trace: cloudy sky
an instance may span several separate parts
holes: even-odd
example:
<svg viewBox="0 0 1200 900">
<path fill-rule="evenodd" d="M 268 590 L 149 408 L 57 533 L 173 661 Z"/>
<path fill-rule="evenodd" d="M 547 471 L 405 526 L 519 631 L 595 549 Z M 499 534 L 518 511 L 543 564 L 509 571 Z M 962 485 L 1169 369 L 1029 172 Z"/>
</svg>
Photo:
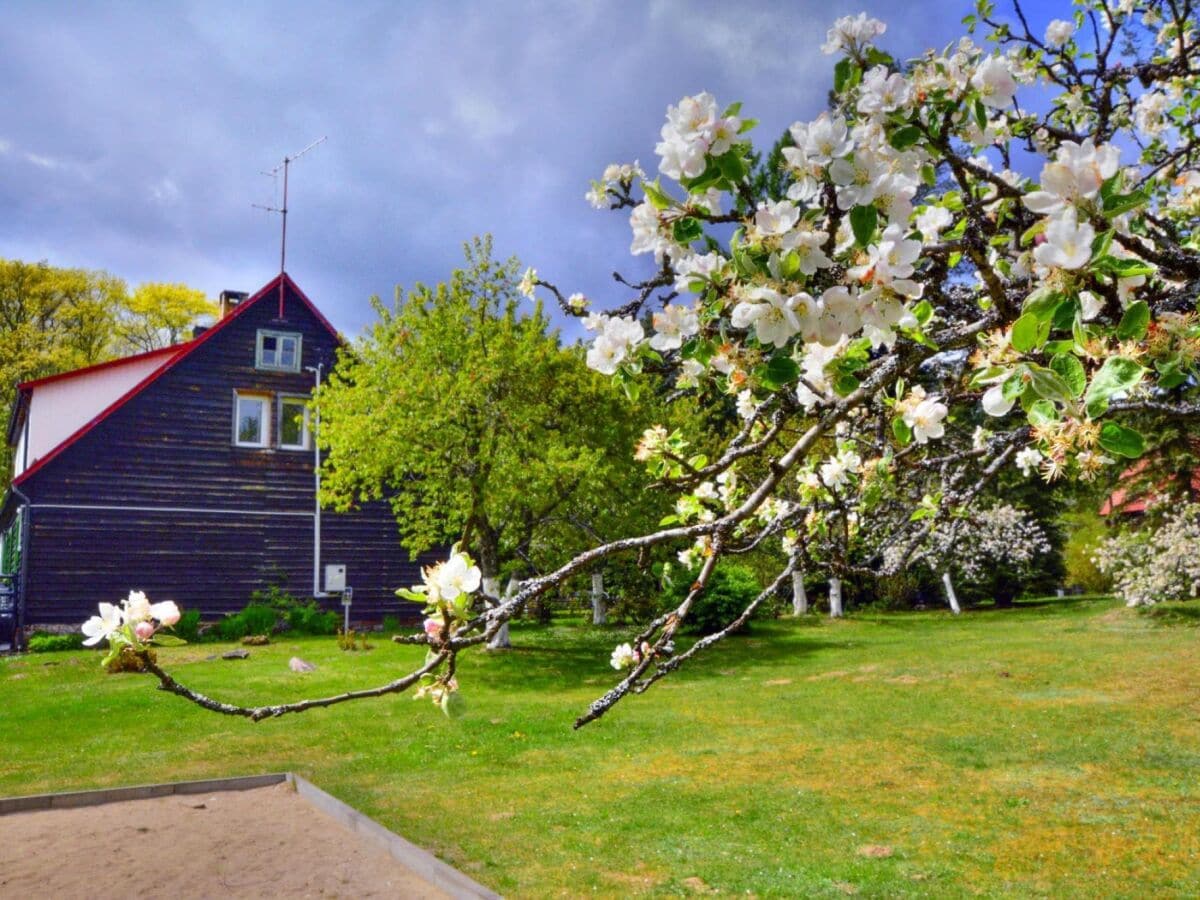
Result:
<svg viewBox="0 0 1200 900">
<path fill-rule="evenodd" d="M 0 41 L 0 256 L 107 270 L 130 281 L 184 281 L 214 295 L 223 288 L 254 290 L 278 272 L 278 218 L 251 205 L 277 205 L 279 187 L 263 172 L 322 135 L 329 140 L 292 166 L 287 269 L 340 329 L 355 335 L 370 318 L 369 295 L 390 296 L 395 285 L 440 281 L 460 260 L 462 241 L 490 231 L 502 256 L 514 254 L 568 290 L 620 302 L 609 272 L 633 272 L 625 216 L 592 211 L 582 194 L 608 162 L 640 159 L 649 169 L 664 110 L 683 95 L 708 89 L 723 104 L 738 99 L 762 123 L 754 134 L 767 146 L 792 121 L 816 116 L 831 82 L 831 60 L 818 50 L 834 17 L 864 8 L 890 23 L 884 46 L 901 56 L 956 38 L 969 0 L 929 0 L 908 3 L 854 0 L 581 2 L 409 2 L 67 3 L 9 0 Z"/>
</svg>

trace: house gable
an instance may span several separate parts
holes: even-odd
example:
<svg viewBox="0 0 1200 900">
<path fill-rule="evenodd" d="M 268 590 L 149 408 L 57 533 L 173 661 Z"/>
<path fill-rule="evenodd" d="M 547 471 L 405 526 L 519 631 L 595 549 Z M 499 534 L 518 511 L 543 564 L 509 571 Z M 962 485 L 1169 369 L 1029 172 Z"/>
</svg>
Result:
<svg viewBox="0 0 1200 900">
<path fill-rule="evenodd" d="M 252 473 L 311 468 L 310 461 L 264 460 L 263 454 L 295 456 L 297 451 L 256 450 L 234 447 L 232 438 L 234 392 L 238 390 L 309 396 L 314 378 L 304 367 L 322 365 L 328 372 L 340 341 L 334 329 L 287 276 L 283 276 L 283 319 L 279 315 L 280 278 L 275 279 L 197 339 L 180 347 L 178 352 L 24 471 L 13 483 L 40 503 L 86 496 L 94 502 L 141 499 L 161 504 L 168 496 L 178 501 L 221 485 L 225 491 L 239 486 L 262 501 L 264 490 Z M 255 368 L 258 330 L 263 329 L 300 333 L 302 357 L 298 372 L 263 371 Z M 247 478 L 235 477 L 243 469 Z"/>
</svg>

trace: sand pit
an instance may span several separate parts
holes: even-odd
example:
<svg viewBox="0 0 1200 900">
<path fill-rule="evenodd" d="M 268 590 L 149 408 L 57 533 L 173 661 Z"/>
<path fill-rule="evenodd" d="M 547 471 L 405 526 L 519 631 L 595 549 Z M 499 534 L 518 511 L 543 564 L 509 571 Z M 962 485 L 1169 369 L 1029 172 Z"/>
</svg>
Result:
<svg viewBox="0 0 1200 900">
<path fill-rule="evenodd" d="M 249 790 L 219 790 L 121 801 L 73 808 L 53 808 L 0 815 L 0 897 L 44 898 L 265 898 L 269 897 L 430 898 L 486 895 L 449 884 L 442 890 L 425 865 L 424 875 L 397 860 L 386 847 L 353 831 L 300 795 L 291 781 Z M 356 815 L 345 806 L 338 818 Z"/>
</svg>

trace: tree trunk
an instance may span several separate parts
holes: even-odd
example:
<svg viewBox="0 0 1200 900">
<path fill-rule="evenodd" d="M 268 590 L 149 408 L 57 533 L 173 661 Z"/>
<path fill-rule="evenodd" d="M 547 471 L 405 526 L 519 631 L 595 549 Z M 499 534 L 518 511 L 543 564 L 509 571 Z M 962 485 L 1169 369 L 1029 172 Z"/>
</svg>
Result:
<svg viewBox="0 0 1200 900">
<path fill-rule="evenodd" d="M 808 612 L 808 601 L 804 581 L 804 573 L 800 571 L 793 571 L 792 576 L 793 602 L 793 615 L 798 616 L 806 615 Z"/>
<path fill-rule="evenodd" d="M 947 571 L 943 573 L 943 581 L 946 591 L 948 601 L 953 613 L 957 615 L 961 613 L 961 609 L 957 599 L 951 578 L 950 573 Z"/>
<path fill-rule="evenodd" d="M 838 618 L 843 616 L 842 597 L 842 580 L 838 577 L 831 577 L 829 580 L 829 591 L 830 613 L 830 618 Z"/>
<path fill-rule="evenodd" d="M 509 633 L 509 625 L 506 621 L 496 633 L 487 646 L 489 650 L 507 649 L 512 648 Z M 484 594 L 490 599 L 489 605 L 496 605 L 495 599 L 499 593 L 499 580 L 493 577 L 483 579 Z M 511 576 L 505 591 L 504 600 L 511 599 L 518 589 L 519 582 L 516 576 Z"/>
<path fill-rule="evenodd" d="M 607 605 L 603 582 L 603 574 L 598 572 L 592 574 L 591 579 L 592 588 L 591 595 L 593 618 L 593 625 L 603 625 L 607 623 Z"/>
</svg>

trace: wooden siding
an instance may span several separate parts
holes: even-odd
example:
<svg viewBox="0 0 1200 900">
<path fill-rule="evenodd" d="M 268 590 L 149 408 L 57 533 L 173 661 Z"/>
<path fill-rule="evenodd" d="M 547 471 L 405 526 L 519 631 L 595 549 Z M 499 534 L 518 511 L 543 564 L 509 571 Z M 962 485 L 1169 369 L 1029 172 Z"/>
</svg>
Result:
<svg viewBox="0 0 1200 900">
<path fill-rule="evenodd" d="M 336 339 L 289 287 L 283 320 L 279 318 L 278 292 L 271 291 L 221 325 L 219 331 L 174 362 L 153 381 L 21 484 L 33 504 L 26 610 L 30 623 L 73 622 L 93 613 L 96 602 L 117 600 L 131 589 L 142 589 L 156 600 L 172 599 L 209 616 L 240 609 L 254 590 L 279 581 L 300 597 L 312 594 L 313 452 L 233 446 L 234 391 L 243 390 L 308 396 L 314 379 L 303 367 L 322 364 L 327 373 L 335 358 Z M 386 504 L 376 503 L 350 514 L 322 514 L 322 563 L 345 563 L 355 593 L 354 618 L 376 619 L 386 614 L 417 618 L 415 604 L 398 602 L 393 591 L 418 579 L 417 567 L 398 543 L 395 522 Z M 260 327 L 302 334 L 302 369 L 299 373 L 255 370 L 256 335 Z M 270 414 L 271 443 L 276 445 L 277 399 Z M 166 512 L 164 508 L 202 512 Z"/>
<path fill-rule="evenodd" d="M 312 594 L 312 518 L 110 509 L 61 509 L 34 506 L 31 523 L 29 595 L 29 621 L 36 623 L 70 624 L 84 621 L 100 601 L 117 602 L 133 589 L 145 591 L 154 601 L 173 599 L 184 609 L 200 609 L 206 620 L 243 608 L 254 591 L 277 583 L 302 599 Z M 377 621 L 389 614 L 414 623 L 420 612 L 415 604 L 395 598 L 394 589 L 419 582 L 419 566 L 395 543 L 395 523 L 385 504 L 375 504 L 349 516 L 322 515 L 322 562 L 347 564 L 349 584 L 354 588 L 353 619 Z M 326 604 L 339 609 L 336 597 Z"/>
</svg>

